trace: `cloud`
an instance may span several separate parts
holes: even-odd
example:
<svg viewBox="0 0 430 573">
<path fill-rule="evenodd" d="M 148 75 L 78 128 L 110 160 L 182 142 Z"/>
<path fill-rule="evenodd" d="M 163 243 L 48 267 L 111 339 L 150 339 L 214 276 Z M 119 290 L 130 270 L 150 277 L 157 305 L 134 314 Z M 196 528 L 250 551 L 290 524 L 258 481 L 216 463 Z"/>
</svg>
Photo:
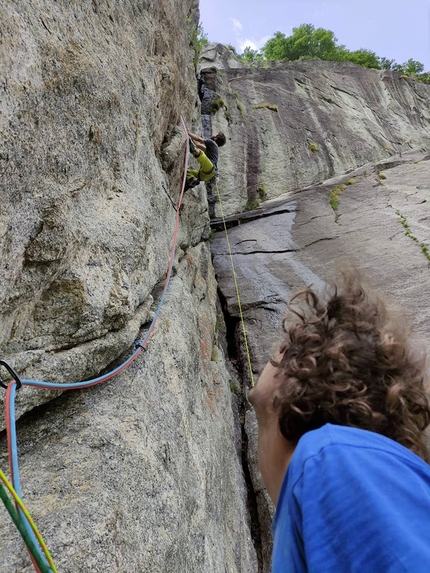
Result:
<svg viewBox="0 0 430 573">
<path fill-rule="evenodd" d="M 231 17 L 230 20 L 233 25 L 233 30 L 236 37 L 236 43 L 239 49 L 239 53 L 243 52 L 246 47 L 250 48 L 252 50 L 259 51 L 262 46 L 270 39 L 270 36 L 265 36 L 259 39 L 243 38 L 241 32 L 243 31 L 243 27 L 242 22 L 235 18 Z"/>
<path fill-rule="evenodd" d="M 261 49 L 265 43 L 269 40 L 271 36 L 263 36 L 263 37 L 257 40 L 253 40 L 246 38 L 247 39 L 239 38 L 238 37 L 237 42 L 239 49 L 239 53 L 243 52 L 245 48 L 249 48 L 257 51 Z"/>
<path fill-rule="evenodd" d="M 238 43 L 240 52 L 243 52 L 245 48 L 249 48 L 253 50 L 258 50 L 256 43 L 249 39 L 238 39 Z"/>
<path fill-rule="evenodd" d="M 233 30 L 236 32 L 241 31 L 243 27 L 241 22 L 235 18 L 230 18 L 230 19 L 233 24 Z"/>
</svg>

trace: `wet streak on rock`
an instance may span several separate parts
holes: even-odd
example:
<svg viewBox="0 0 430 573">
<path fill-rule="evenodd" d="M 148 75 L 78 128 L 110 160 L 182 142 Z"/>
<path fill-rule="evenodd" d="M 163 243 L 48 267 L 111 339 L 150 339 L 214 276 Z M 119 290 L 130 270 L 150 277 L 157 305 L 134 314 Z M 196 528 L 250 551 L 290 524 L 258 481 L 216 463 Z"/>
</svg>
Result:
<svg viewBox="0 0 430 573">
<path fill-rule="evenodd" d="M 247 169 L 246 178 L 248 203 L 250 203 L 257 198 L 258 183 L 258 178 L 260 158 L 258 136 L 256 123 L 248 121 L 247 124 Z"/>
</svg>

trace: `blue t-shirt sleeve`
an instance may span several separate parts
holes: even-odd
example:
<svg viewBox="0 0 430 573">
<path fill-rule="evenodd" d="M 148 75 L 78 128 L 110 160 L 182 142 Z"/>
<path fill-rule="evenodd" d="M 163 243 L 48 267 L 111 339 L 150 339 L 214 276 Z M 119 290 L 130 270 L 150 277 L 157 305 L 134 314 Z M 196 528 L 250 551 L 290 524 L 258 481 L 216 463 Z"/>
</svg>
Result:
<svg viewBox="0 0 430 573">
<path fill-rule="evenodd" d="M 305 461 L 300 476 L 286 489 L 288 512 L 281 512 L 280 521 L 283 513 L 288 522 L 284 524 L 290 530 L 283 533 L 291 536 L 290 565 L 283 569 L 274 567 L 273 571 L 308 571 L 312 573 L 430 573 L 430 486 L 428 473 L 418 465 L 412 468 L 402 460 L 382 450 L 348 447 L 332 444 Z M 281 524 L 279 520 L 276 526 L 275 545 L 279 542 Z"/>
</svg>

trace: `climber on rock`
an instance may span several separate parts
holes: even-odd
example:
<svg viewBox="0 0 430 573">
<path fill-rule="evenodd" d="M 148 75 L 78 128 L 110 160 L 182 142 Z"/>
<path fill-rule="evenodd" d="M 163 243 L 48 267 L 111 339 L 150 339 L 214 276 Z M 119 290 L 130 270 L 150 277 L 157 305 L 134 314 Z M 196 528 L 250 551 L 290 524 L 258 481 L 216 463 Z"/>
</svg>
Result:
<svg viewBox="0 0 430 573">
<path fill-rule="evenodd" d="M 218 148 L 223 146 L 226 142 L 226 137 L 221 131 L 210 139 L 205 139 L 188 131 L 190 151 L 200 164 L 200 169 L 188 169 L 187 171 L 185 191 L 198 185 L 200 181 L 207 182 L 211 180 L 216 174 L 218 159 Z"/>
<path fill-rule="evenodd" d="M 418 356 L 401 321 L 392 320 L 379 296 L 363 287 L 359 275 L 344 273 L 344 284 L 336 286 L 323 297 L 308 288 L 293 298 L 292 320 L 283 324 L 284 336 L 248 397 L 256 412 L 258 427 L 258 454 L 260 471 L 268 493 L 277 508 L 273 524 L 274 541 L 271 573 L 304 573 L 308 571 L 323 573 L 425 573 L 430 571 L 430 479 L 429 452 L 424 431 L 430 422 L 430 407 L 424 384 L 426 373 L 424 360 Z"/>
</svg>

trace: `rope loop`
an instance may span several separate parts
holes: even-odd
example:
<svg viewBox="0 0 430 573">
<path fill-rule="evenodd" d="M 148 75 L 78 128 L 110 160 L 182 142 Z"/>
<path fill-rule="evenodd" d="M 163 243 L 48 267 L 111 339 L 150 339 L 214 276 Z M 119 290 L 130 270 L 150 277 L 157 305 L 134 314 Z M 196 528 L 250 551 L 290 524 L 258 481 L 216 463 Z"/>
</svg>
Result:
<svg viewBox="0 0 430 573">
<path fill-rule="evenodd" d="M 9 365 L 6 361 L 2 360 L 0 360 L 0 366 L 2 366 L 8 371 L 11 376 L 15 381 L 16 385 L 16 389 L 20 389 L 22 385 L 22 383 L 18 375 L 11 365 Z M 0 386 L 7 390 L 8 386 L 5 382 L 0 375 Z"/>
</svg>

